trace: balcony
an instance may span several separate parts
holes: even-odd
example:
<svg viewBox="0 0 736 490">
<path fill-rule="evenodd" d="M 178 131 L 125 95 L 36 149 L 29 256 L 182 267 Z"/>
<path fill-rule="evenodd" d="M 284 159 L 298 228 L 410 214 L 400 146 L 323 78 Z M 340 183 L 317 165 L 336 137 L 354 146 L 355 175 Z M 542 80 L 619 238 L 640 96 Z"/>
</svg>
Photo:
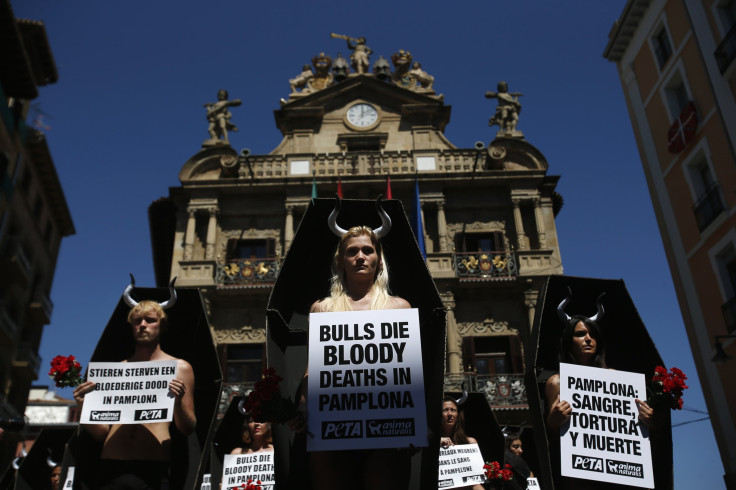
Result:
<svg viewBox="0 0 736 490">
<path fill-rule="evenodd" d="M 53 308 L 53 304 L 47 294 L 47 293 L 41 290 L 36 290 L 29 305 L 29 308 L 31 320 L 39 323 L 43 325 L 48 324 L 50 321 Z"/>
<path fill-rule="evenodd" d="M 235 382 L 231 383 L 223 382 L 218 407 L 218 417 L 223 416 L 232 400 L 236 396 L 242 395 L 244 396 L 251 392 L 254 388 L 255 382 Z"/>
<path fill-rule="evenodd" d="M 714 184 L 700 197 L 693 207 L 693 211 L 698 225 L 699 231 L 703 231 L 724 209 L 722 201 L 720 197 L 719 186 Z"/>
<path fill-rule="evenodd" d="M 451 373 L 445 375 L 445 391 L 459 392 L 464 388 L 470 392 L 479 392 L 484 394 L 492 409 L 515 409 L 528 408 L 526 390 L 522 374 L 477 375 L 476 373 Z"/>
<path fill-rule="evenodd" d="M 721 306 L 728 334 L 732 334 L 736 332 L 736 295 Z"/>
<path fill-rule="evenodd" d="M 476 280 L 481 281 L 504 280 L 510 280 L 517 277 L 517 270 L 515 257 L 513 253 L 505 252 L 492 252 L 457 253 L 454 256 L 454 265 L 456 276 L 462 280 Z"/>
<path fill-rule="evenodd" d="M 0 300 L 0 329 L 8 339 L 7 344 L 12 344 L 15 340 L 16 334 L 18 331 L 18 324 L 14 321 L 5 305 Z"/>
<path fill-rule="evenodd" d="M 248 287 L 271 286 L 275 283 L 280 267 L 280 259 L 237 259 L 217 264 L 216 277 L 216 284 L 219 286 Z"/>
<path fill-rule="evenodd" d="M 14 370 L 24 371 L 33 379 L 37 379 L 41 361 L 40 357 L 30 343 L 22 342 L 17 346 L 15 358 L 13 362 L 13 366 Z"/>
<path fill-rule="evenodd" d="M 731 66 L 733 61 L 736 56 L 736 23 L 729 30 L 720 44 L 717 48 L 714 53 L 720 72 L 723 76 Z"/>
<path fill-rule="evenodd" d="M 32 270 L 32 265 L 26 254 L 20 244 L 16 239 L 11 238 L 8 243 L 3 256 L 0 256 L 0 275 L 7 281 L 13 281 L 25 283 L 29 280 Z"/>
</svg>

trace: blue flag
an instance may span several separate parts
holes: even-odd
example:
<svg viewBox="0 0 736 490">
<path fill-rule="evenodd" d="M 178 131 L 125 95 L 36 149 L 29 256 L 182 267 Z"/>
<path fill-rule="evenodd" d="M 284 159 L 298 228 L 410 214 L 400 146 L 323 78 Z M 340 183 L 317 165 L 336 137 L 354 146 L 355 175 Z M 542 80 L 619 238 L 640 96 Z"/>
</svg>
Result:
<svg viewBox="0 0 736 490">
<path fill-rule="evenodd" d="M 415 176 L 415 185 L 414 198 L 412 203 L 411 222 L 411 226 L 414 232 L 420 250 L 425 261 L 426 261 L 426 249 L 424 240 L 422 216 L 421 209 L 419 188 L 418 185 L 418 178 Z"/>
</svg>

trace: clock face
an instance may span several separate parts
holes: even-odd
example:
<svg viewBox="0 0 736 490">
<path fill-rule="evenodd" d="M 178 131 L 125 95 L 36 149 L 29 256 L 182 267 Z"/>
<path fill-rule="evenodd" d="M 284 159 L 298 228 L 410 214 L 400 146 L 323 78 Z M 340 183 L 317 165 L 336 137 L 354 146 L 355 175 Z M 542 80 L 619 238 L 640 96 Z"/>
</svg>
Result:
<svg viewBox="0 0 736 490">
<path fill-rule="evenodd" d="M 364 128 L 374 125 L 378 119 L 378 112 L 372 105 L 365 103 L 358 103 L 349 108 L 347 112 L 347 118 L 348 122 L 357 127 Z"/>
</svg>

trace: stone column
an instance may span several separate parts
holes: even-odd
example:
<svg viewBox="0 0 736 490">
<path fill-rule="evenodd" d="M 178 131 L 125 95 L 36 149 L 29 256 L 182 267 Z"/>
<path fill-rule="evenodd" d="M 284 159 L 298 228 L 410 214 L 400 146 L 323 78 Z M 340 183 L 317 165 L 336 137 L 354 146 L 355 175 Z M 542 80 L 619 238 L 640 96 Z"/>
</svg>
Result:
<svg viewBox="0 0 736 490">
<path fill-rule="evenodd" d="M 534 209 L 539 245 L 540 248 L 543 249 L 547 248 L 546 234 L 542 212 L 541 203 L 541 198 L 534 199 Z"/>
<path fill-rule="evenodd" d="M 206 242 L 205 259 L 212 260 L 214 257 L 215 246 L 217 234 L 217 215 L 218 211 L 216 207 L 208 209 L 209 214 L 209 218 L 207 232 Z"/>
<path fill-rule="evenodd" d="M 439 246 L 440 252 L 448 252 L 449 247 L 448 246 L 447 228 L 445 212 L 444 210 L 445 202 L 443 201 L 437 201 L 437 218 L 438 224 Z"/>
<path fill-rule="evenodd" d="M 520 199 L 512 199 L 514 216 L 516 229 L 517 233 L 517 239 L 519 250 L 528 250 L 527 242 L 527 238 L 524 232 L 523 224 L 520 207 Z"/>
<path fill-rule="evenodd" d="M 539 291 L 531 288 L 524 291 L 524 303 L 527 309 L 529 326 L 529 332 L 531 333 L 533 327 L 536 308 Z"/>
<path fill-rule="evenodd" d="M 462 373 L 462 354 L 460 348 L 460 339 L 454 314 L 456 303 L 452 292 L 446 292 L 441 294 L 442 301 L 445 307 L 447 318 L 447 367 L 449 373 Z"/>
<path fill-rule="evenodd" d="M 193 208 L 189 207 L 187 210 L 188 214 L 188 218 L 186 231 L 184 243 L 184 254 L 183 256 L 184 260 L 192 260 L 193 256 L 193 248 L 195 235 L 196 219 L 196 212 Z"/>
<path fill-rule="evenodd" d="M 294 235 L 293 224 L 293 218 L 294 204 L 286 204 L 286 213 L 284 233 L 284 249 L 288 251 L 290 244 L 293 239 Z"/>
</svg>

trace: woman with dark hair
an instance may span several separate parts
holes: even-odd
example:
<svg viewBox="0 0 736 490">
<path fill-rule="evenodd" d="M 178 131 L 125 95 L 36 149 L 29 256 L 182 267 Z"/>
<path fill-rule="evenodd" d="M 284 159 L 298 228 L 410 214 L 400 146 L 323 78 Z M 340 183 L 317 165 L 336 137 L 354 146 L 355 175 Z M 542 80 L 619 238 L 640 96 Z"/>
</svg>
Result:
<svg viewBox="0 0 736 490">
<path fill-rule="evenodd" d="M 513 473 L 513 478 L 505 483 L 506 490 L 525 490 L 527 487 L 527 479 L 534 476 L 522 456 L 523 452 L 521 437 L 520 433 L 507 434 L 505 440 L 505 444 L 504 463 L 510 465 Z"/>
<path fill-rule="evenodd" d="M 258 452 L 268 452 L 274 450 L 271 434 L 271 423 L 266 423 L 256 422 L 247 414 L 242 422 L 242 429 L 241 444 L 233 449 L 229 454 L 248 454 Z"/>
<path fill-rule="evenodd" d="M 452 397 L 446 396 L 443 398 L 442 411 L 442 424 L 440 444 L 442 448 L 446 449 L 454 445 L 477 444 L 477 440 L 472 437 L 466 435 L 464 429 L 464 418 L 462 413 L 459 409 L 459 402 Z M 472 486 L 460 487 L 461 488 L 476 490 L 483 490 L 483 485 L 477 484 Z"/>
</svg>

